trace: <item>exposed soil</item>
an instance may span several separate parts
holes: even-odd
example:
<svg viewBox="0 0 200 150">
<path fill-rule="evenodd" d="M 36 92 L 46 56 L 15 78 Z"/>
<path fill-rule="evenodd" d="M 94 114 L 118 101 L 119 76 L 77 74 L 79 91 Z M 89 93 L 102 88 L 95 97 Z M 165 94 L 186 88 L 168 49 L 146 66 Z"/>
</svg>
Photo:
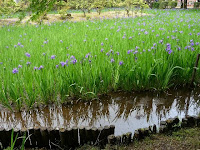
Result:
<svg viewBox="0 0 200 150">
<path fill-rule="evenodd" d="M 135 142 L 132 144 L 128 146 L 116 146 L 110 147 L 108 146 L 104 149 L 107 150 L 199 150 L 200 148 L 200 128 L 192 128 L 190 129 L 181 129 L 180 131 L 172 133 L 172 135 L 162 135 L 164 134 L 152 135 L 152 136 L 147 138 L 144 140 L 139 142 Z M 88 146 L 84 146 L 78 149 L 79 150 L 98 150 L 101 148 Z"/>
<path fill-rule="evenodd" d="M 73 21 L 71 22 L 78 21 L 85 21 L 91 19 L 89 20 L 98 19 L 105 19 L 110 18 L 110 19 L 118 17 L 120 18 L 124 17 L 128 17 L 125 11 L 109 11 L 107 12 L 102 12 L 100 15 L 96 12 L 86 13 L 86 17 L 84 17 L 83 13 L 72 13 L 70 18 L 66 19 L 69 21 Z M 47 14 L 47 15 L 43 21 L 44 25 L 45 24 L 53 22 L 59 22 L 66 20 L 61 18 L 59 14 Z M 20 20 L 17 18 L 9 18 L 7 19 L 0 19 L 0 25 L 12 24 L 17 22 Z M 130 13 L 129 17 L 132 17 L 145 16 L 150 14 L 141 13 L 143 14 L 139 13 L 135 14 L 136 13 Z M 25 23 L 29 21 L 30 17 L 31 16 L 26 16 L 21 22 L 21 23 Z M 29 22 L 32 24 L 38 24 L 35 22 Z"/>
</svg>

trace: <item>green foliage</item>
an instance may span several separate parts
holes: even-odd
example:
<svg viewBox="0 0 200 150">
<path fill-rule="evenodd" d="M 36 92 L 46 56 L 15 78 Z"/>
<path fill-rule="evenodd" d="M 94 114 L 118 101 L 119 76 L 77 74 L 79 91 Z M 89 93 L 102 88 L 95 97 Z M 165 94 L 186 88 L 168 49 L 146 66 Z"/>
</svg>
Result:
<svg viewBox="0 0 200 150">
<path fill-rule="evenodd" d="M 194 2 L 194 8 L 199 8 L 200 6 L 200 2 Z"/>
<path fill-rule="evenodd" d="M 170 2 L 166 1 L 162 1 L 159 6 L 160 9 L 166 9 L 168 7 L 168 3 Z"/>
<path fill-rule="evenodd" d="M 17 10 L 17 12 L 25 12 L 26 10 L 27 8 L 28 10 L 29 4 L 30 6 L 29 0 L 21 0 L 20 2 L 16 4 Z"/>
<path fill-rule="evenodd" d="M 74 8 L 79 9 L 84 13 L 84 17 L 86 17 L 86 12 L 88 11 L 89 13 L 93 6 L 93 0 L 72 0 L 68 2 L 71 4 L 69 4 L 71 8 Z"/>
<path fill-rule="evenodd" d="M 146 4 L 145 3 L 143 0 L 125 0 L 124 4 L 125 2 L 125 9 L 128 17 L 130 14 L 131 9 L 133 12 L 134 7 L 135 9 L 135 13 L 136 15 L 139 10 L 139 8 L 138 10 L 139 7 L 142 14 L 142 10 L 145 8 L 148 8 L 148 5 Z"/>
<path fill-rule="evenodd" d="M 41 15 L 42 17 L 46 15 L 46 13 L 50 11 L 50 9 L 51 11 L 53 7 L 56 1 L 57 0 L 30 0 L 30 5 L 28 9 L 28 11 L 31 11 L 32 13 L 32 15 L 30 19 L 32 20 L 36 20 L 41 19 Z"/>
<path fill-rule="evenodd" d="M 66 19 L 68 17 L 67 14 L 68 9 L 70 8 L 67 2 L 61 0 L 55 3 L 56 7 L 57 10 L 60 15 L 61 19 Z"/>
<path fill-rule="evenodd" d="M 175 1 L 170 1 L 169 4 L 170 8 L 175 8 L 177 6 L 177 2 Z"/>
<path fill-rule="evenodd" d="M 127 14 L 128 17 L 129 15 L 130 10 L 131 11 L 133 4 L 133 0 L 125 0 L 124 4 L 125 2 L 125 10 Z"/>
<path fill-rule="evenodd" d="M 67 5 L 67 4 L 68 3 L 63 0 L 58 0 L 60 1 L 56 1 L 54 5 L 55 5 L 56 9 L 56 10 L 60 10 Z"/>
<path fill-rule="evenodd" d="M 159 8 L 160 2 L 153 2 L 152 8 L 157 9 Z"/>
<path fill-rule="evenodd" d="M 121 7 L 119 6 L 123 3 L 122 2 L 121 0 L 107 0 L 107 5 L 105 6 L 109 8 L 110 6 L 110 8 L 113 7 Z"/>
<path fill-rule="evenodd" d="M 18 137 L 18 133 L 14 138 L 14 129 L 12 129 L 11 138 L 11 143 L 10 150 L 14 150 L 14 147 Z"/>
<path fill-rule="evenodd" d="M 107 0 L 95 0 L 93 4 L 93 9 L 94 7 L 99 15 L 100 15 L 103 8 L 107 6 Z"/>
<path fill-rule="evenodd" d="M 17 13 L 17 9 L 16 4 L 13 0 L 5 0 L 1 2 L 0 5 L 0 15 L 6 15 L 7 17 L 15 13 L 16 11 Z"/>
</svg>

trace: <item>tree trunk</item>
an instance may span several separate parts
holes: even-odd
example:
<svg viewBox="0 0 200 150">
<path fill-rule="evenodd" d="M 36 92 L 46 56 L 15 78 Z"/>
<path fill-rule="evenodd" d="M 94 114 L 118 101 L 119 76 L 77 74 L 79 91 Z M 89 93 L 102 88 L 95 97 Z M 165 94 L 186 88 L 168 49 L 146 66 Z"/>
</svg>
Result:
<svg viewBox="0 0 200 150">
<path fill-rule="evenodd" d="M 181 0 L 181 8 L 183 8 L 184 4 L 183 0 Z"/>
<path fill-rule="evenodd" d="M 86 14 L 85 10 L 82 10 L 84 14 L 84 17 L 86 17 Z"/>
<path fill-rule="evenodd" d="M 130 10 L 126 9 L 127 15 L 129 18 L 129 11 Z"/>
<path fill-rule="evenodd" d="M 184 9 L 187 9 L 187 0 L 184 0 Z"/>
</svg>

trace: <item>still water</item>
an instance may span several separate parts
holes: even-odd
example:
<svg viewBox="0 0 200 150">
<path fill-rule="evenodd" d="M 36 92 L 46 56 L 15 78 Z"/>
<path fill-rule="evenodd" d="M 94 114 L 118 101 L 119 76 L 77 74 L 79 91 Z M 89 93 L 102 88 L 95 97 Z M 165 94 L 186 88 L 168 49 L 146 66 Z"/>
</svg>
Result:
<svg viewBox="0 0 200 150">
<path fill-rule="evenodd" d="M 40 126 L 58 128 L 78 126 L 93 126 L 98 127 L 108 125 L 115 125 L 115 135 L 120 135 L 124 133 L 131 132 L 139 128 L 147 127 L 154 124 L 158 125 L 160 121 L 177 116 L 181 119 L 186 115 L 199 115 L 200 111 L 200 89 L 196 89 L 191 91 L 184 89 L 180 89 L 182 90 L 168 92 L 168 93 L 157 94 L 153 93 L 128 93 L 120 92 L 111 94 L 109 97 L 105 97 L 99 101 L 100 100 L 96 100 L 88 102 L 72 102 L 74 103 L 69 105 L 63 106 L 59 106 L 53 105 L 28 111 L 16 112 L 10 112 L 5 109 L 1 108 L 0 117 L 0 127 L 9 128 L 16 128 Z"/>
</svg>

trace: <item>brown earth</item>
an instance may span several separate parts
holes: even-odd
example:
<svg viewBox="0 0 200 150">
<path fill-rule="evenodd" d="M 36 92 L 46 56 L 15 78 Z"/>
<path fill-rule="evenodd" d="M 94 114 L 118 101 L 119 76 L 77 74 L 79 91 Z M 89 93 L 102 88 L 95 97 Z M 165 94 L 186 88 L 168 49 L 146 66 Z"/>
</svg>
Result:
<svg viewBox="0 0 200 150">
<path fill-rule="evenodd" d="M 104 149 L 107 150 L 200 150 L 200 128 L 193 128 L 189 129 L 181 129 L 180 131 L 172 133 L 172 135 L 167 135 L 161 134 L 153 135 L 141 141 L 137 141 L 128 146 L 125 145 L 121 146 L 116 146 L 110 147 L 108 146 Z M 82 147 L 77 150 L 99 150 L 99 148 L 85 145 L 85 146 Z"/>
<path fill-rule="evenodd" d="M 85 21 L 91 19 L 89 20 L 100 19 L 105 19 L 110 18 L 110 19 L 118 17 L 120 18 L 125 17 L 127 17 L 127 15 L 125 11 L 109 11 L 107 12 L 102 12 L 100 15 L 96 12 L 86 13 L 86 17 L 84 17 L 83 13 L 73 13 L 71 14 L 71 18 L 68 18 L 68 21 L 73 21 L 71 22 L 78 21 Z M 44 25 L 45 24 L 53 22 L 60 22 L 65 20 L 61 19 L 60 15 L 58 14 L 47 14 L 47 16 L 43 21 Z M 17 22 L 20 20 L 17 18 L 9 18 L 7 19 L 0 19 L 0 25 L 12 24 Z M 141 13 L 143 14 L 139 13 L 135 14 L 136 13 L 130 13 L 129 17 L 132 17 L 145 16 L 150 14 Z M 30 17 L 31 16 L 27 16 L 20 22 L 23 24 L 29 21 Z M 30 21 L 31 24 L 37 24 L 37 22 L 32 22 Z"/>
</svg>

